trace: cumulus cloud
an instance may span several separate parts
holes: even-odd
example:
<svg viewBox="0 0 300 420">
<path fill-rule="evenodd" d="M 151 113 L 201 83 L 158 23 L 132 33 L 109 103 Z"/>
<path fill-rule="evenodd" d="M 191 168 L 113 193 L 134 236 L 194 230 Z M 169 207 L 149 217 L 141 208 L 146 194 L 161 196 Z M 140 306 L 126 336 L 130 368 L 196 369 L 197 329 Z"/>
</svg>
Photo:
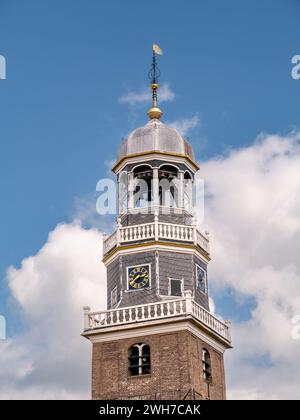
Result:
<svg viewBox="0 0 300 420">
<path fill-rule="evenodd" d="M 227 374 L 229 389 L 229 396 L 233 398 L 300 398 L 300 365 L 299 361 L 300 343 L 292 338 L 292 318 L 300 312 L 300 262 L 299 258 L 300 242 L 300 133 L 294 133 L 289 136 L 261 135 L 252 146 L 238 150 L 232 150 L 226 157 L 219 157 L 203 163 L 201 167 L 201 175 L 205 180 L 207 198 L 205 205 L 205 225 L 211 232 L 213 262 L 210 266 L 210 278 L 214 293 L 220 296 L 230 288 L 233 292 L 236 302 L 232 302 L 237 312 L 239 308 L 238 301 L 244 302 L 250 299 L 254 302 L 249 319 L 239 323 L 233 323 L 234 350 L 229 351 L 227 355 Z"/>
<path fill-rule="evenodd" d="M 199 123 L 200 119 L 198 115 L 194 115 L 193 117 L 189 118 L 184 118 L 176 120 L 172 122 L 169 122 L 166 124 L 176 129 L 180 132 L 182 136 L 187 136 L 188 132 L 195 128 Z"/>
<path fill-rule="evenodd" d="M 125 104 L 132 106 L 142 104 L 151 103 L 151 92 L 149 88 L 142 90 L 138 92 L 130 90 L 119 98 L 119 102 Z M 170 102 L 174 100 L 175 94 L 168 84 L 162 84 L 159 90 L 159 103 L 166 102 Z"/>
<path fill-rule="evenodd" d="M 7 278 L 12 295 L 18 306 L 25 328 L 24 332 L 0 343 L 0 398 L 89 398 L 91 359 L 90 344 L 80 336 L 83 326 L 82 306 L 89 304 L 95 309 L 105 308 L 106 297 L 105 292 L 105 270 L 101 262 L 102 242 L 102 235 L 95 229 L 84 229 L 77 223 L 59 225 L 49 236 L 48 240 L 36 255 L 23 260 L 20 268 L 9 268 Z"/>
</svg>

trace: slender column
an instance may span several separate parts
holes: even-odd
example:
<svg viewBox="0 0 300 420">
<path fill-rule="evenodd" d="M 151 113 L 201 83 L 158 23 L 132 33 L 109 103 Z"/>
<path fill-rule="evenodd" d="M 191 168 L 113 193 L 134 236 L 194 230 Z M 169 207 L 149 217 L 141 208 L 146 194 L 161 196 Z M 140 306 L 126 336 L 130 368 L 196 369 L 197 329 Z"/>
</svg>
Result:
<svg viewBox="0 0 300 420">
<path fill-rule="evenodd" d="M 192 292 L 191 290 L 188 290 L 184 291 L 184 297 L 186 301 L 186 313 L 192 313 Z"/>
<path fill-rule="evenodd" d="M 183 189 L 184 185 L 184 174 L 183 172 L 179 172 L 179 174 L 178 179 L 179 177 L 178 200 L 177 207 L 182 208 L 184 208 L 184 193 Z"/>
<path fill-rule="evenodd" d="M 159 206 L 159 181 L 158 172 L 158 168 L 153 168 L 153 203 L 155 207 L 158 206 Z"/>
<path fill-rule="evenodd" d="M 128 186 L 129 200 L 128 205 L 129 209 L 135 208 L 134 207 L 134 178 L 133 173 L 128 173 Z"/>
<path fill-rule="evenodd" d="M 120 230 L 122 226 L 121 223 L 121 218 L 117 218 L 117 246 L 119 246 L 121 241 L 121 232 Z"/>
</svg>

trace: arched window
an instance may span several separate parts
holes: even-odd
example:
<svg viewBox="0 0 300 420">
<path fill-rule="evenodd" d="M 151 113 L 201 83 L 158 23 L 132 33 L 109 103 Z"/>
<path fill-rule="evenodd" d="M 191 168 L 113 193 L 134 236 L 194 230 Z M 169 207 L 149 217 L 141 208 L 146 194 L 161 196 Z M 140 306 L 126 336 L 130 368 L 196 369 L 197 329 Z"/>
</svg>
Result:
<svg viewBox="0 0 300 420">
<path fill-rule="evenodd" d="M 150 348 L 148 344 L 142 343 L 138 343 L 130 347 L 128 352 L 129 362 L 129 376 L 139 376 L 143 375 L 150 374 L 151 370 Z"/>
<path fill-rule="evenodd" d="M 203 349 L 202 354 L 202 362 L 203 378 L 207 381 L 211 382 L 212 378 L 211 369 L 211 361 L 209 353 L 206 349 Z"/>
<path fill-rule="evenodd" d="M 149 205 L 152 200 L 152 184 L 153 172 L 151 167 L 147 165 L 140 165 L 134 169 L 133 173 L 135 182 L 134 195 L 134 207 L 141 207 Z"/>
<path fill-rule="evenodd" d="M 159 180 L 159 197 L 160 205 L 164 206 L 177 207 L 178 192 L 176 188 L 176 181 L 178 177 L 178 170 L 176 167 L 169 165 L 162 165 L 159 170 L 158 174 Z"/>
</svg>

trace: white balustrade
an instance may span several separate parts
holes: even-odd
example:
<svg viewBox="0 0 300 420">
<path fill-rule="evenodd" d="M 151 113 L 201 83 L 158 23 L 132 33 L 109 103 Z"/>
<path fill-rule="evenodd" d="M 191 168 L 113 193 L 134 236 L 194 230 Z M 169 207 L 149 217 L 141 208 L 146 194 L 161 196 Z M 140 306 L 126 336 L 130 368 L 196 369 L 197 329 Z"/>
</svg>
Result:
<svg viewBox="0 0 300 420">
<path fill-rule="evenodd" d="M 115 231 L 109 236 L 103 240 L 103 254 L 105 254 L 108 252 L 117 245 L 117 232 Z"/>
<path fill-rule="evenodd" d="M 195 226 L 180 225 L 167 223 L 154 222 L 152 223 L 120 227 L 111 235 L 103 240 L 103 254 L 105 255 L 119 243 L 128 243 L 142 240 L 159 239 L 173 240 L 181 242 L 193 243 L 194 242 L 197 244 L 209 254 L 209 239 L 197 230 Z"/>
<path fill-rule="evenodd" d="M 230 324 L 228 321 L 224 323 L 198 304 L 190 296 L 173 300 L 167 300 L 153 303 L 97 312 L 90 312 L 88 307 L 84 308 L 84 331 L 95 329 L 99 329 L 110 326 L 114 326 L 158 319 L 180 316 L 191 316 L 229 342 L 231 342 L 230 329 Z"/>
</svg>

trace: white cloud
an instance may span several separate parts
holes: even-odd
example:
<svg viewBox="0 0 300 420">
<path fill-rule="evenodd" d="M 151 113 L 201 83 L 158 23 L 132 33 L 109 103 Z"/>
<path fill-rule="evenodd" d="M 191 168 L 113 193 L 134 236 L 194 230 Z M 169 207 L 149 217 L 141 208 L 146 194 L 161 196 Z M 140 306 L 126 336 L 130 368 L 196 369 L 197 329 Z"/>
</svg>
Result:
<svg viewBox="0 0 300 420">
<path fill-rule="evenodd" d="M 291 320 L 293 316 L 300 313 L 300 262 L 299 258 L 300 242 L 300 132 L 286 137 L 274 136 L 260 136 L 253 146 L 238 150 L 233 150 L 225 157 L 216 158 L 201 164 L 201 176 L 205 177 L 207 197 L 205 205 L 205 223 L 211 234 L 213 260 L 210 265 L 210 278 L 214 291 L 221 296 L 229 286 L 234 292 L 237 300 L 251 298 L 255 303 L 249 319 L 243 322 L 233 324 L 234 350 L 230 350 L 227 355 L 227 373 L 229 396 L 233 398 L 255 397 L 260 398 L 300 398 L 300 365 L 299 361 L 300 341 L 293 340 L 291 336 L 292 325 Z"/>
<path fill-rule="evenodd" d="M 94 192 L 96 193 L 90 193 L 80 197 L 75 197 L 74 202 L 74 207 L 71 213 L 71 219 L 77 222 L 82 224 L 85 228 L 94 228 L 99 230 L 103 233 L 107 234 L 111 232 L 115 225 L 115 217 L 109 214 L 100 216 L 96 208 L 96 203 L 100 193 Z"/>
<path fill-rule="evenodd" d="M 24 259 L 19 269 L 11 267 L 7 274 L 10 290 L 20 309 L 22 319 L 27 327 L 24 332 L 8 340 L 0 342 L 0 398 L 89 398 L 90 378 L 91 344 L 80 336 L 83 326 L 83 306 L 89 304 L 95 309 L 104 308 L 106 300 L 105 289 L 105 270 L 101 262 L 102 236 L 97 230 L 85 230 L 78 223 L 58 225 L 50 234 L 47 242 L 35 256 Z"/>
<path fill-rule="evenodd" d="M 142 104 L 151 103 L 151 92 L 149 88 L 148 89 L 144 89 L 139 92 L 129 90 L 127 93 L 123 95 L 119 98 L 119 102 L 124 104 L 128 104 L 131 106 Z M 175 93 L 172 90 L 167 83 L 162 85 L 161 85 L 158 91 L 158 98 L 160 103 L 173 101 L 175 97 Z"/>
<path fill-rule="evenodd" d="M 190 118 L 184 118 L 176 120 L 172 122 L 169 122 L 166 124 L 178 130 L 181 134 L 183 136 L 187 135 L 189 131 L 193 129 L 199 124 L 200 120 L 199 116 L 197 115 L 194 116 Z"/>
</svg>

